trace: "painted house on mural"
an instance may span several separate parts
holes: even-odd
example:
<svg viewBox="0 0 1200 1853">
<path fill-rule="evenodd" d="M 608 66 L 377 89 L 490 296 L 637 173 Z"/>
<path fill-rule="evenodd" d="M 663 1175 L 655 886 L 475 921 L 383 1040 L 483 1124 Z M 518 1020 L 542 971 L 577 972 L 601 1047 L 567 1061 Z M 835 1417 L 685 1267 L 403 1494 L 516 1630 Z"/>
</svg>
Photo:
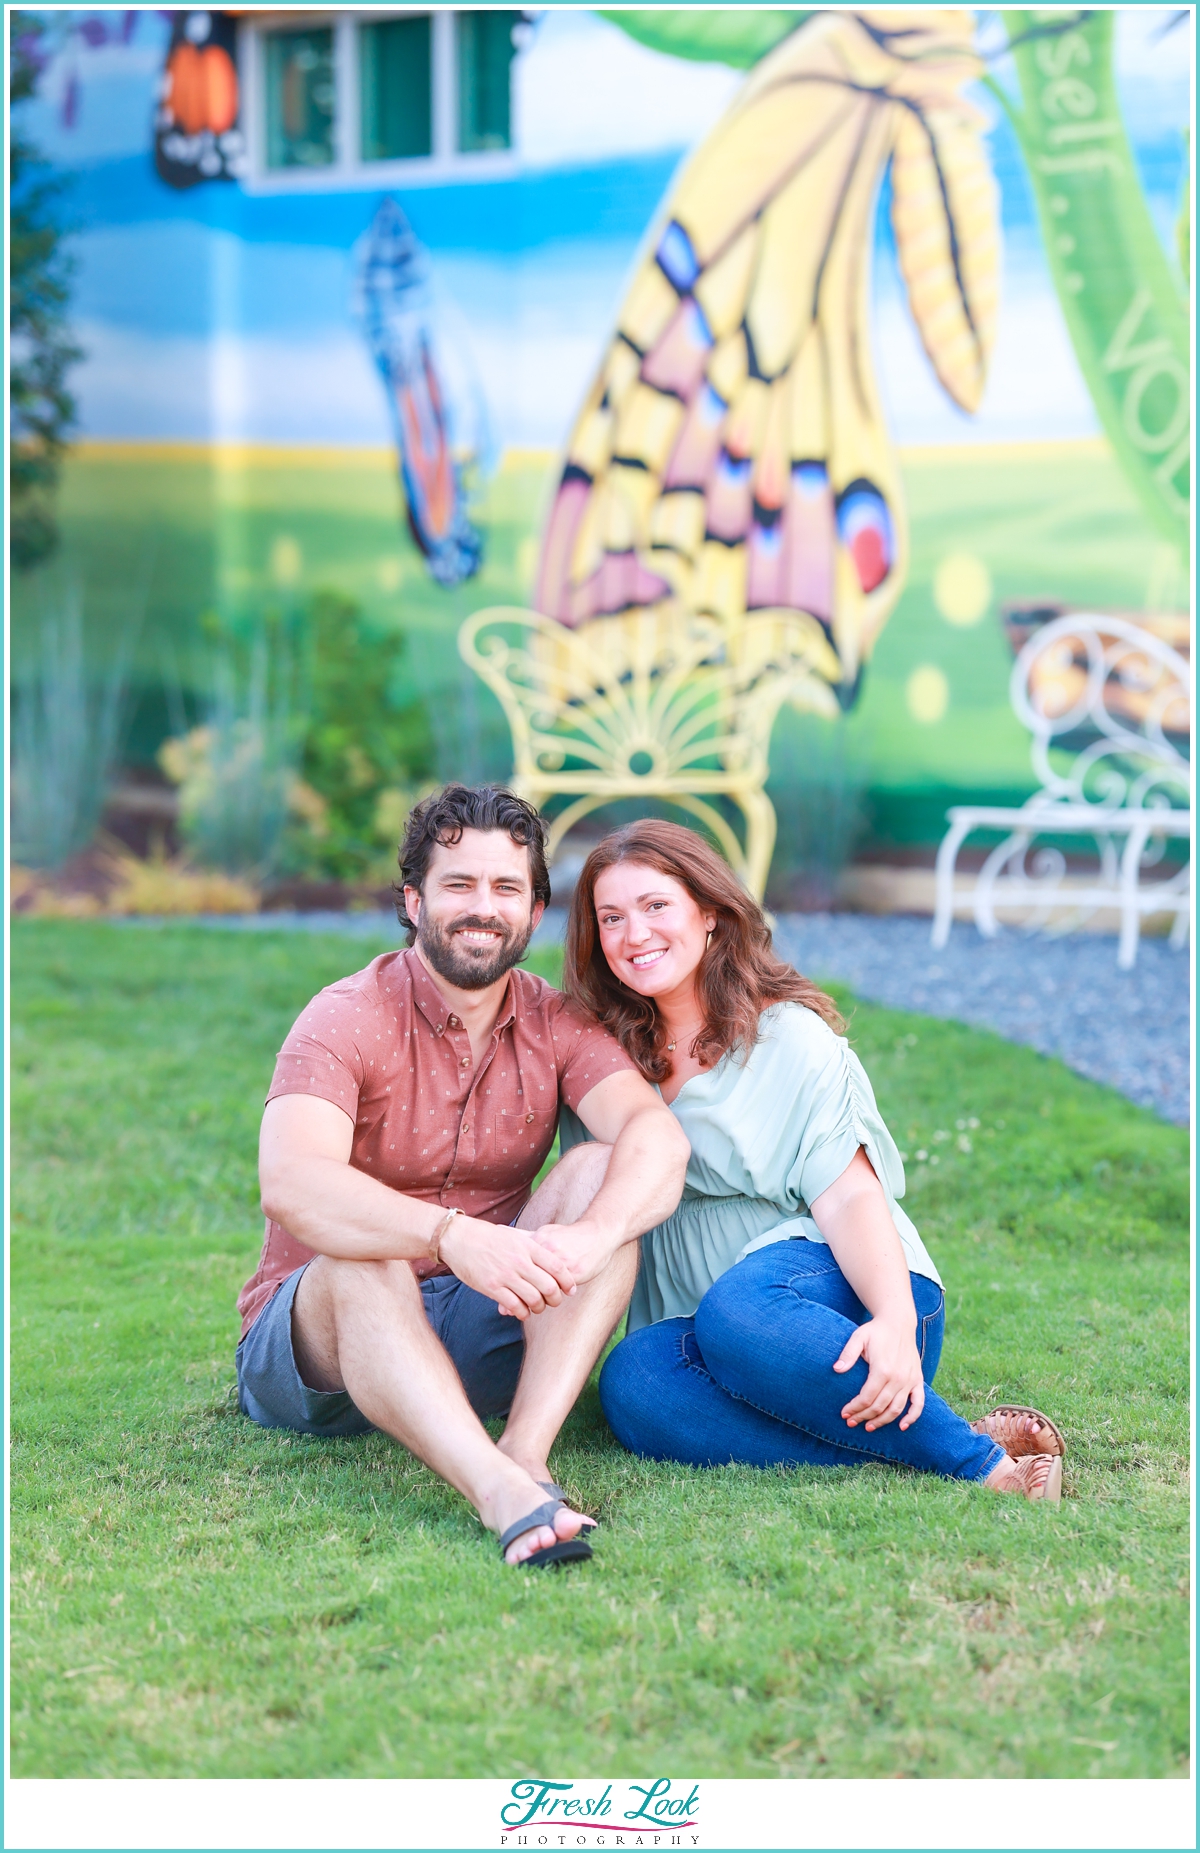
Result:
<svg viewBox="0 0 1200 1853">
<path fill-rule="evenodd" d="M 650 234 L 686 155 L 710 141 L 747 80 L 745 68 L 644 45 L 613 16 L 578 10 L 331 11 L 60 13 L 29 130 L 71 185 L 79 436 L 62 485 L 62 550 L 14 591 L 17 661 L 49 598 L 76 587 L 94 639 L 130 634 L 136 698 L 129 756 L 149 760 L 185 714 L 205 612 L 242 623 L 329 589 L 354 602 L 369 625 L 406 633 L 394 698 L 426 702 L 439 776 L 505 776 L 512 758 L 498 705 L 459 661 L 454 639 L 474 610 L 533 598 L 542 532 L 569 436 Z M 1006 705 L 1011 652 L 1001 613 L 1022 602 L 1132 609 L 1180 606 L 1184 563 L 1147 517 L 1109 444 L 1072 341 L 1025 161 L 997 92 L 1017 92 L 1013 64 L 996 16 L 975 17 L 983 80 L 970 84 L 997 193 L 1003 280 L 986 388 L 972 413 L 953 403 L 931 367 L 898 264 L 888 177 L 871 212 L 869 323 L 882 422 L 897 449 L 911 539 L 906 582 L 852 707 L 834 720 L 785 704 L 771 740 L 771 788 L 781 819 L 776 885 L 863 842 L 871 853 L 917 853 L 940 835 L 946 804 L 966 793 L 1013 800 L 1029 788 L 1027 746 Z M 1175 270 L 1189 118 L 1188 40 L 1167 12 L 1133 7 L 1116 14 L 1113 64 L 1120 109 L 1162 252 Z"/>
</svg>

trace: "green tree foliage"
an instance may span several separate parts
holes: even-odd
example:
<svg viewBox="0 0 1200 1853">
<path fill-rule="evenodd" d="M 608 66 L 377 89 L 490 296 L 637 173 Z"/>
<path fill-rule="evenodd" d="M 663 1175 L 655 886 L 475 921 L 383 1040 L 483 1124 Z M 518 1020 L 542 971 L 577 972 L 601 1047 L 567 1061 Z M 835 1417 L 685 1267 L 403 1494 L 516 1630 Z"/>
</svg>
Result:
<svg viewBox="0 0 1200 1853">
<path fill-rule="evenodd" d="M 13 15 L 11 48 L 10 233 L 11 558 L 17 568 L 28 569 L 47 557 L 58 543 L 52 500 L 67 432 L 75 416 L 75 403 L 65 381 L 69 369 L 82 355 L 71 341 L 66 323 L 72 262 L 65 251 L 61 204 L 62 184 L 22 128 L 20 105 L 32 98 L 47 54 L 45 25 L 32 14 Z"/>
</svg>

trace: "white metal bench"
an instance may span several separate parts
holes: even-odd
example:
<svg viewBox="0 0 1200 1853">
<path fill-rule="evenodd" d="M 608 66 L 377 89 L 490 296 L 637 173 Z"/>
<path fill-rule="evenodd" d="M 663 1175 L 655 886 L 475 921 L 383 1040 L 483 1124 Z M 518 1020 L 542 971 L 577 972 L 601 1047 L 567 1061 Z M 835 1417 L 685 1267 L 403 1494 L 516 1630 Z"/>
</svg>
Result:
<svg viewBox="0 0 1200 1853">
<path fill-rule="evenodd" d="M 938 851 L 933 945 L 946 945 L 955 908 L 965 895 L 955 887 L 957 853 L 973 830 L 1006 831 L 1005 837 L 989 854 L 967 894 L 978 930 L 989 938 L 998 930 L 996 908 L 1028 910 L 1022 923 L 1030 932 L 1054 920 L 1053 931 L 1071 930 L 1100 908 L 1117 909 L 1120 922 L 1118 966 L 1128 970 L 1135 963 L 1143 917 L 1165 913 L 1174 915 L 1169 943 L 1179 948 L 1187 937 L 1190 907 L 1191 771 L 1189 753 L 1191 708 L 1189 663 L 1175 649 L 1137 622 L 1079 612 L 1058 618 L 1034 632 L 1017 657 L 1009 684 L 1013 710 L 1032 736 L 1031 758 L 1041 787 L 1022 807 L 956 806 L 947 811 L 950 827 Z M 1069 872 L 1062 848 L 1036 840 L 1068 836 L 1095 843 L 1096 870 L 1081 877 Z M 1184 865 L 1155 877 L 1172 841 L 1185 847 Z"/>
</svg>

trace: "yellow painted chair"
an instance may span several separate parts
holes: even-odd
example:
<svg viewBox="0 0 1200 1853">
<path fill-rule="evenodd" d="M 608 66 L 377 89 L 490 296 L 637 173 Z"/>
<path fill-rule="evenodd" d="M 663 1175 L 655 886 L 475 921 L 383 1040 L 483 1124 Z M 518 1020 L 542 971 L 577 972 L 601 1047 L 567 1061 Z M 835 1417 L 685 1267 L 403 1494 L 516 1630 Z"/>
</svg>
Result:
<svg viewBox="0 0 1200 1853">
<path fill-rule="evenodd" d="M 509 721 L 514 749 L 512 788 L 540 809 L 555 798 L 567 801 L 550 822 L 546 847 L 551 861 L 570 827 L 588 813 L 617 799 L 640 798 L 676 805 L 705 825 L 750 892 L 762 899 L 776 836 L 775 811 L 765 791 L 771 728 L 784 700 L 825 715 L 836 714 L 837 661 L 818 623 L 794 612 L 756 612 L 731 629 L 715 620 L 653 612 L 593 622 L 573 632 L 527 609 L 492 608 L 473 615 L 459 633 L 459 653 L 497 696 Z M 715 801 L 728 798 L 741 814 L 741 836 Z"/>
</svg>

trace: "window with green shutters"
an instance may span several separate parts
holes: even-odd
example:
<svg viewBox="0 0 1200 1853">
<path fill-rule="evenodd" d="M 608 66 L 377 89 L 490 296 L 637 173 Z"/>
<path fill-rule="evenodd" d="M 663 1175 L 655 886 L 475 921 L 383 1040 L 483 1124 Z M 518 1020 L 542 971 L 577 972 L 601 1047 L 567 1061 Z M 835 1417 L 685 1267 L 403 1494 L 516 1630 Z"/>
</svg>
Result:
<svg viewBox="0 0 1200 1853">
<path fill-rule="evenodd" d="M 270 169 L 309 168 L 331 165 L 334 158 L 334 129 L 333 32 L 328 27 L 265 33 L 266 165 Z"/>
<path fill-rule="evenodd" d="M 514 56 L 513 29 L 522 18 L 521 12 L 497 10 L 470 10 L 456 14 L 459 97 L 458 147 L 461 153 L 508 149 L 511 139 L 510 108 L 510 67 Z"/>
<path fill-rule="evenodd" d="M 427 15 L 363 24 L 359 29 L 361 158 L 365 162 L 429 156 L 432 148 L 431 67 L 431 20 Z"/>
</svg>

